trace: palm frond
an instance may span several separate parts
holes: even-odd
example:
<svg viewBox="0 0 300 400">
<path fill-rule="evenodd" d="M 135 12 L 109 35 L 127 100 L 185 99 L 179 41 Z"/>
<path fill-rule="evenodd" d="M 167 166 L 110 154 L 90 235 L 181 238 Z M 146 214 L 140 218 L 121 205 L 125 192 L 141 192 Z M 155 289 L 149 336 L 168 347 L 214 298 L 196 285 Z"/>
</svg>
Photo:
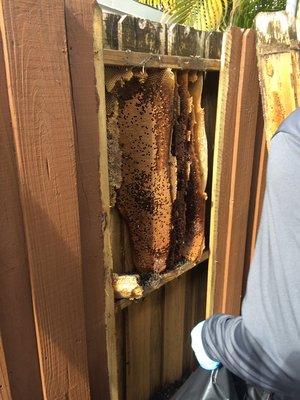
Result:
<svg viewBox="0 0 300 400">
<path fill-rule="evenodd" d="M 175 4 L 165 11 L 165 16 L 164 20 L 170 23 L 179 23 L 192 26 L 197 29 L 206 31 L 207 30 L 218 30 L 222 24 L 224 17 L 224 15 L 228 7 L 228 0 L 176 0 Z"/>
<path fill-rule="evenodd" d="M 163 22 L 168 23 L 177 23 L 192 26 L 197 29 L 205 31 L 214 30 L 224 30 L 227 26 L 234 25 L 246 28 L 251 27 L 254 19 L 257 13 L 263 11 L 276 11 L 285 9 L 286 4 L 286 0 L 137 0 L 141 3 L 149 5 L 158 8 L 164 12 Z"/>
<path fill-rule="evenodd" d="M 246 28 L 251 28 L 255 17 L 259 12 L 272 11 L 277 11 L 284 10 L 286 6 L 286 0 L 241 0 L 240 4 L 234 16 L 233 21 L 234 25 L 240 26 Z"/>
<path fill-rule="evenodd" d="M 150 6 L 164 10 L 166 10 L 170 8 L 170 7 L 174 7 L 176 3 L 176 0 L 137 0 L 142 4 L 148 5 Z"/>
</svg>

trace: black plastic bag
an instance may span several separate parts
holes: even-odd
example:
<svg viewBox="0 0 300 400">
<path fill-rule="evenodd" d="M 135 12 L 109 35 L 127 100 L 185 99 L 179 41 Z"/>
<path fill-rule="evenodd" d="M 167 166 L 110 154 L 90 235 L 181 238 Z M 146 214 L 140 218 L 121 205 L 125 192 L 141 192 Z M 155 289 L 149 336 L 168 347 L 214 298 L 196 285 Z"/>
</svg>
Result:
<svg viewBox="0 0 300 400">
<path fill-rule="evenodd" d="M 229 371 L 223 367 L 210 372 L 199 367 L 172 398 L 172 400 L 271 400 L 272 398 L 270 394 L 260 389 L 255 388 L 235 376 Z"/>
</svg>

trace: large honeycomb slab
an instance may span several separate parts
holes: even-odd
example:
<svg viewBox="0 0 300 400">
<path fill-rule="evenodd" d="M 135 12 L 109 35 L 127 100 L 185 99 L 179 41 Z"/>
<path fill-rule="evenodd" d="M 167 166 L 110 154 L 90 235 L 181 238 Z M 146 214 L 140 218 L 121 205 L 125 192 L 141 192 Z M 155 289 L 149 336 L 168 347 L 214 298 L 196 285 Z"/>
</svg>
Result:
<svg viewBox="0 0 300 400">
<path fill-rule="evenodd" d="M 128 227 L 135 267 L 141 272 L 163 272 L 167 267 L 171 268 L 183 260 L 198 261 L 201 257 L 204 247 L 205 191 L 207 175 L 207 149 L 203 111 L 201 107 L 202 75 L 186 71 L 182 71 L 175 74 L 170 70 L 150 70 L 137 72 L 120 68 L 109 68 L 106 75 L 107 93 L 106 97 L 111 205 L 117 207 Z"/>
<path fill-rule="evenodd" d="M 190 169 L 186 195 L 186 221 L 185 238 L 181 247 L 181 254 L 184 258 L 194 262 L 200 261 L 205 245 L 205 234 L 204 230 L 205 224 L 205 204 L 207 196 L 205 190 L 207 179 L 207 142 L 205 130 L 204 115 L 204 111 L 201 107 L 201 99 L 203 83 L 203 78 L 202 74 L 190 74 L 189 79 L 189 91 L 192 101 L 192 109 L 190 114 L 192 119 L 191 124 L 189 154 Z"/>
<path fill-rule="evenodd" d="M 194 72 L 182 71 L 177 74 L 177 89 L 176 93 L 178 105 L 173 134 L 172 145 L 172 155 L 177 159 L 177 193 L 173 208 L 172 216 L 173 222 L 172 242 L 170 250 L 169 262 L 168 263 L 170 268 L 183 260 L 188 260 L 196 263 L 200 259 L 204 249 L 205 243 L 204 227 L 205 223 L 205 204 L 206 198 L 205 189 L 207 178 L 207 144 L 204 123 L 204 113 L 201 107 L 201 99 L 203 80 L 202 75 Z"/>
<path fill-rule="evenodd" d="M 122 182 L 117 194 L 117 206 L 128 225 L 135 264 L 140 271 L 152 271 L 161 272 L 166 268 L 171 236 L 171 214 L 172 210 L 171 175 L 169 162 L 171 137 L 173 124 L 173 102 L 175 82 L 174 75 L 171 70 L 155 70 L 141 76 L 135 76 L 122 87 L 118 91 L 119 114 L 118 118 L 119 138 L 119 144 L 122 154 Z"/>
</svg>

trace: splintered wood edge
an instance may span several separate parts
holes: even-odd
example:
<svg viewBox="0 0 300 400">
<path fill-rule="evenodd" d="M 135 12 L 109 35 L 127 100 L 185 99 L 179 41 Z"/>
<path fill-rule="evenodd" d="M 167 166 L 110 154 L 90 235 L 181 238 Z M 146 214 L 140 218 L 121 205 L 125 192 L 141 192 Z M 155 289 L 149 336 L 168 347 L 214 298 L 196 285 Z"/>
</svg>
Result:
<svg viewBox="0 0 300 400">
<path fill-rule="evenodd" d="M 141 300 L 147 296 L 154 291 L 159 289 L 166 284 L 170 282 L 192 269 L 198 266 L 209 258 L 209 250 L 205 250 L 199 262 L 195 263 L 197 264 L 188 261 L 183 264 L 178 266 L 174 269 L 160 275 L 157 280 L 155 280 L 152 286 L 145 286 L 144 289 L 143 296 L 139 299 L 123 299 L 115 301 L 115 311 L 116 313 L 122 310 L 132 304 Z"/>
<path fill-rule="evenodd" d="M 218 59 L 202 58 L 194 56 L 188 57 L 168 55 L 162 55 L 149 53 L 104 49 L 104 64 L 106 65 L 139 67 L 156 68 L 168 68 L 184 70 L 186 69 L 191 70 L 212 71 L 216 71 L 220 70 L 220 60 Z"/>
</svg>

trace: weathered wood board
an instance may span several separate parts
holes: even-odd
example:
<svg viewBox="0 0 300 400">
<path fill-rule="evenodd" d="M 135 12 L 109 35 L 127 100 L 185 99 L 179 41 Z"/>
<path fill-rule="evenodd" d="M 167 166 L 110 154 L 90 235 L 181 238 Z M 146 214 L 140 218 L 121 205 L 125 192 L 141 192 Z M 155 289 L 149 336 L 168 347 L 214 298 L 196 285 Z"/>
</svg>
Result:
<svg viewBox="0 0 300 400">
<path fill-rule="evenodd" d="M 244 268 L 244 261 L 246 241 L 253 159 L 256 133 L 259 91 L 255 52 L 255 35 L 253 30 L 242 31 L 235 27 L 226 32 L 222 56 L 223 67 L 220 78 L 217 118 L 213 176 L 212 211 L 210 237 L 211 256 L 209 262 L 209 271 L 207 311 L 207 315 L 220 312 L 238 315 L 240 311 Z"/>
<path fill-rule="evenodd" d="M 255 20 L 255 24 L 257 36 L 257 53 L 259 77 L 264 117 L 264 126 L 265 136 L 268 143 L 280 124 L 299 104 L 299 46 L 296 40 L 296 33 L 295 22 L 286 12 L 275 12 L 273 13 L 262 13 L 258 14 Z"/>
<path fill-rule="evenodd" d="M 44 399 L 64 398 L 62 397 L 90 399 L 87 361 L 82 278 L 82 269 L 79 222 L 75 151 L 71 90 L 66 42 L 64 1 L 47 2 L 43 0 L 38 2 L 27 0 L 20 3 L 2 1 L 0 7 L 0 24 L 3 41 L 4 55 L 8 85 L 8 91 L 19 182 L 19 190 L 26 241 L 37 343 Z"/>
<path fill-rule="evenodd" d="M 0 215 L 1 226 L 0 233 L 0 278 L 1 282 L 0 301 L 1 337 L 0 367 L 2 376 L 0 388 L 0 398 L 7 400 L 15 398 L 29 399 L 34 398 L 42 398 L 42 390 L 40 378 L 39 364 L 33 313 L 29 273 L 21 206 L 20 202 L 14 144 L 9 105 L 2 41 L 0 35 L 0 172 L 0 189 L 2 204 Z"/>
<path fill-rule="evenodd" d="M 228 227 L 229 207 L 232 169 L 232 157 L 234 145 L 234 140 L 235 122 L 237 107 L 237 98 L 241 55 L 242 37 L 242 31 L 238 28 L 232 28 L 224 33 L 221 60 L 221 66 L 219 82 L 217 111 L 216 122 L 216 134 L 214 144 L 214 151 L 212 183 L 210 235 L 210 246 L 211 255 L 209 260 L 207 302 L 207 316 L 211 315 L 215 312 L 221 312 L 222 308 L 226 250 Z"/>
<path fill-rule="evenodd" d="M 261 214 L 264 194 L 265 188 L 266 170 L 268 154 L 266 140 L 264 134 L 264 125 L 262 107 L 260 98 L 259 103 L 257 125 L 253 162 L 252 178 L 250 194 L 249 209 L 247 229 L 246 247 L 245 252 L 243 287 L 243 296 L 246 291 L 247 279 L 251 260 L 254 254 L 255 247 Z"/>
<path fill-rule="evenodd" d="M 234 138 L 235 141 L 233 151 L 229 217 L 229 222 L 225 262 L 224 293 L 222 311 L 231 314 L 236 315 L 240 313 L 244 267 L 244 261 L 249 205 L 255 139 L 256 133 L 259 92 L 257 67 L 255 53 L 255 34 L 253 30 L 247 30 L 243 33 L 241 55 L 241 63 L 237 99 L 237 109 Z"/>
<path fill-rule="evenodd" d="M 75 130 L 77 145 L 77 153 L 79 206 L 84 292 L 88 363 L 91 394 L 92 398 L 109 397 L 109 388 L 112 375 L 105 366 L 114 349 L 106 347 L 106 334 L 110 337 L 114 335 L 112 332 L 106 333 L 105 328 L 105 305 L 109 306 L 105 300 L 105 293 L 110 289 L 105 287 L 105 270 L 112 257 L 104 253 L 103 242 L 105 225 L 98 222 L 105 220 L 107 210 L 103 209 L 102 193 L 106 191 L 105 185 L 107 172 L 107 167 L 101 158 L 105 159 L 103 141 L 99 136 L 106 138 L 103 122 L 105 122 L 105 109 L 101 100 L 98 108 L 99 98 L 95 88 L 94 46 L 93 29 L 95 4 L 93 0 L 83 1 L 65 1 L 66 26 L 74 109 Z M 114 36 L 104 38 L 113 47 Z M 113 23 L 117 22 L 119 16 L 110 14 Z M 99 59 L 97 67 L 101 69 L 101 59 L 98 53 Z M 99 185 L 103 179 L 104 186 Z M 99 172 L 99 161 L 101 167 Z"/>
</svg>

